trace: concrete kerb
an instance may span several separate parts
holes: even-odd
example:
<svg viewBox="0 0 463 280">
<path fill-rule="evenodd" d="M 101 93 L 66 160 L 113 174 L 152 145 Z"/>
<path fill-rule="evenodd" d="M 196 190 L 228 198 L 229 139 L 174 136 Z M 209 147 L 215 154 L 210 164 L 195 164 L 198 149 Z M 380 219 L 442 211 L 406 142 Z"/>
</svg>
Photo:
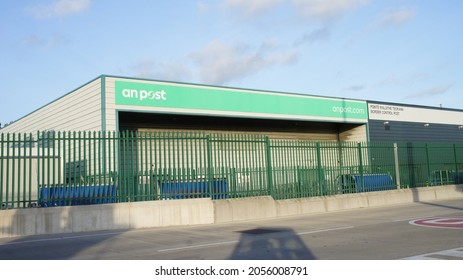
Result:
<svg viewBox="0 0 463 280">
<path fill-rule="evenodd" d="M 342 195 L 282 200 L 275 200 L 269 196 L 244 198 L 238 199 L 212 200 L 208 198 L 181 200 L 171 200 L 125 203 L 96 205 L 4 210 L 0 211 L 0 238 L 31 235 L 66 233 L 105 230 L 125 230 L 141 228 L 222 223 L 298 215 L 319 213 L 406 203 L 463 198 L 463 185 L 452 185 L 448 186 L 431 187 Z"/>
<path fill-rule="evenodd" d="M 172 226 L 177 225 L 187 225 L 210 224 L 214 223 L 214 208 L 211 199 L 202 199 L 157 201 L 78 206 L 4 210 L 0 211 L 0 238 L 31 235 L 67 233 L 106 230 L 127 230 L 140 228 Z"/>
<path fill-rule="evenodd" d="M 239 199 L 231 199 L 214 201 L 214 223 L 220 223 L 248 220 L 256 220 L 264 218 L 280 217 L 296 215 L 311 214 L 346 210 L 362 208 L 375 207 L 424 201 L 431 201 L 456 198 L 463 198 L 463 185 L 458 186 L 427 187 L 412 189 L 404 189 L 384 191 L 330 196 L 283 200 L 274 200 L 270 197 L 254 197 Z"/>
<path fill-rule="evenodd" d="M 444 200 L 456 198 L 463 198 L 463 185 L 453 185 L 451 186 L 443 186 L 435 187 L 431 188 L 434 189 L 436 198 L 438 200 Z"/>
<path fill-rule="evenodd" d="M 418 200 L 413 198 L 419 196 L 414 195 L 415 191 L 408 189 L 402 189 L 400 190 L 396 190 L 376 192 L 372 192 L 367 194 L 368 203 L 368 207 L 372 207 L 388 205 L 394 204 L 411 203 Z"/>
<path fill-rule="evenodd" d="M 325 197 L 326 207 L 326 212 L 345 210 L 369 207 L 368 200 L 368 196 L 362 193 L 360 194 L 353 194 L 339 195 L 329 196 Z"/>
<path fill-rule="evenodd" d="M 285 216 L 296 215 L 300 215 L 314 213 L 321 213 L 326 212 L 326 200 L 322 197 L 313 197 L 309 198 L 294 199 L 280 200 L 275 200 L 276 213 L 278 217 Z"/>
<path fill-rule="evenodd" d="M 213 200 L 214 210 L 214 223 L 223 223 L 235 221 L 239 221 L 260 219 L 276 217 L 277 216 L 274 198 L 270 196 L 264 196 L 260 197 L 254 197 L 234 199 L 218 200 Z"/>
</svg>

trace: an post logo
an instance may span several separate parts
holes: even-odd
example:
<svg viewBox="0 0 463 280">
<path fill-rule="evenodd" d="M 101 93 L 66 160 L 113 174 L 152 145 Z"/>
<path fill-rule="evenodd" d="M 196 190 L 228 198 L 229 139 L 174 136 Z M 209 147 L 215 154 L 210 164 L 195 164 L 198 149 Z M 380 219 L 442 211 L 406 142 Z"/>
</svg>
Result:
<svg viewBox="0 0 463 280">
<path fill-rule="evenodd" d="M 146 100 L 144 99 L 153 100 L 167 100 L 167 94 L 165 90 L 156 91 L 148 90 L 126 89 L 128 88 L 122 90 L 122 95 L 124 98 L 128 98 L 137 99 L 141 101 Z"/>
<path fill-rule="evenodd" d="M 165 106 L 167 105 L 170 89 L 169 87 L 161 84 L 147 83 L 138 83 L 122 81 L 115 81 L 115 90 L 116 104 L 121 105 L 146 106 Z"/>
</svg>

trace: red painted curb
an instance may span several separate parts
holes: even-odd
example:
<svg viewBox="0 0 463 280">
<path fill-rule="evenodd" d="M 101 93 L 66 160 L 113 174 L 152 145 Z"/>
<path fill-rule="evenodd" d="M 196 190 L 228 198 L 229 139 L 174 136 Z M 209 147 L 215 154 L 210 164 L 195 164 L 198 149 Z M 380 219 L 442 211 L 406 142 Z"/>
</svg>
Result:
<svg viewBox="0 0 463 280">
<path fill-rule="evenodd" d="M 413 220 L 409 222 L 410 224 L 420 226 L 426 227 L 441 228 L 462 229 L 463 229 L 463 218 L 459 217 L 432 217 L 434 218 L 429 218 Z"/>
</svg>

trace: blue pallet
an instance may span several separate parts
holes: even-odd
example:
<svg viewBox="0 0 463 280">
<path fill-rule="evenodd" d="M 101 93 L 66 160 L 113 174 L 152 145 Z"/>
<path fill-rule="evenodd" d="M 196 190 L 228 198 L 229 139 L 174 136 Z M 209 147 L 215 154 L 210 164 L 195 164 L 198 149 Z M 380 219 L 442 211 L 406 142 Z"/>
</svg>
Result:
<svg viewBox="0 0 463 280">
<path fill-rule="evenodd" d="M 83 205 L 96 204 L 115 203 L 115 192 L 116 194 L 115 186 L 109 185 L 105 186 L 55 186 L 49 187 L 47 186 L 39 188 L 39 205 L 42 207 L 60 206 L 73 205 Z"/>
<path fill-rule="evenodd" d="M 213 189 L 209 190 L 209 180 L 189 181 L 162 181 L 160 185 L 161 187 L 161 196 L 166 198 L 177 199 L 189 198 L 210 197 L 214 199 L 221 199 L 228 198 L 228 185 L 226 180 L 222 179 L 220 180 L 214 180 L 212 184 L 212 188 Z"/>
<path fill-rule="evenodd" d="M 367 192 L 389 190 L 396 189 L 396 187 L 391 176 L 388 174 L 363 174 L 363 176 L 358 174 L 346 174 L 340 176 L 341 187 L 343 191 L 347 191 L 351 192 L 355 190 L 357 192 Z M 363 179 L 363 188 L 362 185 L 362 177 Z"/>
</svg>

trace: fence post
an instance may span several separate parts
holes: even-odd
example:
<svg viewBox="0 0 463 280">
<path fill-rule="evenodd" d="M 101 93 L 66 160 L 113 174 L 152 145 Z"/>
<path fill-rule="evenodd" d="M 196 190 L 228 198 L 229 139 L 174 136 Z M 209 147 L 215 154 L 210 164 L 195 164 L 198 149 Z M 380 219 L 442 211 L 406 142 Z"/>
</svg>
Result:
<svg viewBox="0 0 463 280">
<path fill-rule="evenodd" d="M 99 140 L 98 138 L 99 144 L 99 155 L 100 161 L 99 159 L 100 176 L 99 181 L 100 179 L 99 185 L 102 186 L 106 186 L 107 184 L 107 163 L 106 142 L 106 131 L 101 130 L 98 134 L 99 136 Z M 104 180 L 101 180 L 101 175 L 103 179 Z"/>
<path fill-rule="evenodd" d="M 394 153 L 395 169 L 396 177 L 397 189 L 399 189 L 401 188 L 400 175 L 399 161 L 398 154 L 398 144 L 396 143 L 394 143 Z"/>
<path fill-rule="evenodd" d="M 432 185 L 431 180 L 431 171 L 429 155 L 429 148 L 427 142 L 425 145 L 426 156 L 426 160 L 428 175 L 427 186 Z"/>
<path fill-rule="evenodd" d="M 359 170 L 360 180 L 361 192 L 364 192 L 364 175 L 363 164 L 362 147 L 361 142 L 358 142 L 358 147 L 359 165 Z"/>
<path fill-rule="evenodd" d="M 323 171 L 322 166 L 321 151 L 321 147 L 319 142 L 316 143 L 317 155 L 317 167 L 319 182 L 320 193 L 321 195 L 325 195 L 326 193 L 324 179 Z"/>
<path fill-rule="evenodd" d="M 11 143 L 12 150 L 11 161 L 12 159 L 11 170 L 11 195 L 11 202 L 12 208 L 15 208 L 15 188 L 16 190 L 15 176 L 17 171 L 16 170 L 16 144 L 17 146 L 16 139 L 16 133 L 13 133 L 12 136 L 12 145 Z"/>
<path fill-rule="evenodd" d="M 6 136 L 6 175 L 5 184 L 6 190 L 4 198 L 5 202 L 5 203 L 2 204 L 2 206 L 4 205 L 7 210 L 9 206 L 9 192 L 12 185 L 10 182 L 9 176 L 10 172 L 10 133 L 7 133 Z"/>
<path fill-rule="evenodd" d="M 123 132 L 117 131 L 115 131 L 114 134 L 113 144 L 114 160 L 114 168 L 117 172 L 115 178 L 115 182 L 114 184 L 116 187 L 114 195 L 115 195 L 115 202 L 119 202 L 123 201 L 122 195 L 123 193 L 123 172 L 122 159 L 123 155 L 122 146 L 123 145 L 122 140 Z M 116 184 L 117 181 L 117 186 Z"/>
<path fill-rule="evenodd" d="M 206 137 L 207 153 L 207 172 L 209 195 L 212 199 L 213 195 L 212 191 L 213 189 L 212 162 L 212 148 L 211 137 L 209 133 Z"/>
<path fill-rule="evenodd" d="M 17 146 L 16 133 L 13 133 L 12 136 L 12 145 L 11 143 L 12 151 L 12 155 L 11 157 L 12 161 L 11 168 L 12 166 L 11 183 L 11 202 L 12 208 L 15 208 L 15 190 L 19 184 L 17 186 L 15 180 L 16 171 L 16 162 L 14 161 L 17 161 L 16 156 L 16 148 Z M 19 206 L 19 201 L 18 204 Z"/>
<path fill-rule="evenodd" d="M 458 164 L 457 149 L 456 144 L 453 144 L 454 159 L 455 165 L 455 175 L 457 179 L 458 177 Z"/>
<path fill-rule="evenodd" d="M 267 169 L 268 191 L 270 196 L 273 196 L 273 175 L 272 166 L 271 149 L 270 140 L 268 136 L 265 136 L 266 148 Z"/>
<path fill-rule="evenodd" d="M 1 136 L 0 141 L 0 210 L 2 210 L 3 206 L 3 191 L 4 193 L 3 187 L 4 183 L 3 178 L 3 171 L 5 163 L 7 166 L 8 162 L 5 162 L 4 153 L 4 133 L 0 133 Z M 9 187 L 8 186 L 7 182 L 6 184 L 5 182 L 5 188 Z"/>
</svg>

